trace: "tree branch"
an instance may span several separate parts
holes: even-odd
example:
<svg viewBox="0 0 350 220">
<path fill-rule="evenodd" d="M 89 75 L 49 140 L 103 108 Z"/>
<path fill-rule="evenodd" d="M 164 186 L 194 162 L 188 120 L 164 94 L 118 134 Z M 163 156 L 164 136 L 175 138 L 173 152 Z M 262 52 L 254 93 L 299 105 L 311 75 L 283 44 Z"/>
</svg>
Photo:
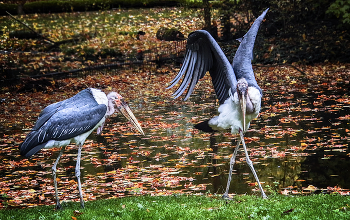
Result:
<svg viewBox="0 0 350 220">
<path fill-rule="evenodd" d="M 40 37 L 52 43 L 56 43 L 55 42 L 51 40 L 37 32 L 26 24 L 21 21 L 17 19 L 12 15 L 8 12 L 6 11 L 7 14 L 11 16 L 10 17 L 24 26 L 33 32 Z"/>
</svg>

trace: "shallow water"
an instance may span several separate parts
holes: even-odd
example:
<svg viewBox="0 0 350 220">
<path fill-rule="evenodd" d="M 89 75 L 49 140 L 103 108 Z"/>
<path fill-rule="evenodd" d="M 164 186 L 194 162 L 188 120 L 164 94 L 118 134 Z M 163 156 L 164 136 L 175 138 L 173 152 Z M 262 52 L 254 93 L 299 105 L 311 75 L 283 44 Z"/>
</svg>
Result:
<svg viewBox="0 0 350 220">
<path fill-rule="evenodd" d="M 125 119 L 120 114 L 109 119 L 102 136 L 97 136 L 94 132 L 86 141 L 82 156 L 82 180 L 85 199 L 94 199 L 146 194 L 157 195 L 164 195 L 180 193 L 224 193 L 228 174 L 229 159 L 236 145 L 237 137 L 228 133 L 206 134 L 193 129 L 193 125 L 216 114 L 217 106 L 214 94 L 208 94 L 199 87 L 188 101 L 174 101 L 155 96 L 147 96 L 129 101 L 130 107 L 144 128 L 145 136 L 141 136 L 131 130 Z M 349 170 L 350 164 L 350 152 L 348 147 L 350 138 L 350 105 L 345 98 L 350 96 L 347 85 L 340 81 L 331 88 L 327 85 L 310 88 L 313 81 L 305 81 L 300 87 L 265 87 L 260 117 L 252 122 L 245 139 L 250 157 L 265 190 L 279 192 L 287 187 L 299 191 L 311 184 L 320 188 L 339 186 L 346 189 L 350 188 Z M 58 154 L 58 149 L 40 151 L 37 155 L 28 160 L 21 158 L 16 154 L 18 144 L 9 137 L 23 134 L 22 129 L 14 126 L 0 132 L 4 137 L 1 141 L 0 157 L 4 165 L 0 167 L 0 179 L 1 193 L 13 198 L 12 206 L 26 206 L 36 204 L 53 204 L 54 198 L 53 182 L 51 176 L 51 167 Z M 77 148 L 69 144 L 58 166 L 59 189 L 61 200 L 78 200 L 78 193 L 74 173 Z M 234 173 L 230 190 L 231 194 L 253 194 L 260 195 L 253 176 L 245 161 L 245 157 L 241 148 L 234 169 Z"/>
</svg>

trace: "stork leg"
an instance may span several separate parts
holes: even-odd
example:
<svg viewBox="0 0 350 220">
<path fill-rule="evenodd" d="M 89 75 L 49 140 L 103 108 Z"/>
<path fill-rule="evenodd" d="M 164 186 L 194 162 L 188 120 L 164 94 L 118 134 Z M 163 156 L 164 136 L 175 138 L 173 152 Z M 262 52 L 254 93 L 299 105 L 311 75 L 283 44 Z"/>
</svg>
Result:
<svg viewBox="0 0 350 220">
<path fill-rule="evenodd" d="M 63 153 L 65 148 L 65 146 L 63 146 L 60 151 L 58 156 L 52 168 L 52 172 L 54 183 L 55 190 L 56 202 L 56 209 L 60 209 L 62 208 L 60 203 L 59 200 L 57 185 L 57 181 L 56 176 L 57 165 L 59 161 L 59 160 Z"/>
<path fill-rule="evenodd" d="M 230 186 L 230 184 L 232 176 L 233 167 L 235 163 L 235 159 L 239 149 L 239 147 L 241 140 L 239 140 L 233 154 L 232 155 L 230 161 L 230 167 L 228 179 L 227 184 L 226 190 L 223 196 L 224 199 L 228 199 L 229 198 L 228 194 Z"/>
<path fill-rule="evenodd" d="M 76 165 L 75 171 L 75 175 L 77 179 L 78 183 L 78 187 L 79 191 L 80 199 L 81 208 L 84 208 L 84 202 L 82 192 L 82 190 L 80 176 L 81 175 L 80 168 L 81 154 L 82 146 L 84 145 L 80 144 L 79 144 L 77 160 Z"/>
<path fill-rule="evenodd" d="M 268 198 L 265 193 L 261 185 L 257 175 L 253 166 L 253 164 L 251 160 L 250 161 L 249 157 L 245 143 L 243 133 L 244 132 L 240 131 L 240 136 L 243 146 L 246 157 L 246 161 L 252 172 L 257 182 L 259 187 L 262 194 L 263 199 L 264 198 Z"/>
</svg>

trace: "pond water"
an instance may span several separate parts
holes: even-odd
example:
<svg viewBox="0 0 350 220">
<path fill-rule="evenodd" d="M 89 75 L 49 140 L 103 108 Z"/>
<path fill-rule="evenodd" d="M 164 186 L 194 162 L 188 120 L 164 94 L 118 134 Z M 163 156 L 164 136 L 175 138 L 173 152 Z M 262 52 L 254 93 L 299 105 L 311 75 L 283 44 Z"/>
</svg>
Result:
<svg viewBox="0 0 350 220">
<path fill-rule="evenodd" d="M 154 195 L 164 195 L 182 193 L 223 194 L 226 186 L 230 159 L 237 142 L 237 137 L 229 133 L 206 134 L 193 129 L 193 125 L 216 114 L 218 105 L 215 95 L 199 86 L 188 101 L 165 99 L 161 97 L 145 95 L 134 100 L 129 100 L 129 104 L 135 115 L 144 127 L 145 136 L 138 135 L 131 130 L 122 116 L 111 117 L 101 137 L 93 133 L 86 141 L 82 156 L 82 180 L 85 200 L 147 194 Z M 261 114 L 251 125 L 245 136 L 249 154 L 265 190 L 279 192 L 285 188 L 301 192 L 303 187 L 313 185 L 321 189 L 337 186 L 350 189 L 350 152 L 348 147 L 350 139 L 350 125 L 349 80 L 339 80 L 332 84 L 316 78 L 310 79 L 303 77 L 297 83 L 273 85 L 267 80 L 262 87 L 264 91 Z M 8 144 L 3 137 L 1 145 L 2 149 L 0 157 L 3 162 L 10 161 L 6 167 L 1 166 L 0 173 L 1 194 L 6 194 L 14 199 L 11 206 L 25 206 L 33 204 L 53 204 L 54 198 L 53 182 L 51 176 L 51 167 L 58 154 L 58 149 L 42 151 L 27 161 L 9 152 L 16 150 L 18 144 Z M 61 200 L 78 200 L 78 194 L 74 172 L 77 148 L 73 145 L 69 145 L 58 166 L 59 189 Z M 234 169 L 234 173 L 230 190 L 232 194 L 251 194 L 260 195 L 253 176 L 245 161 L 244 152 L 240 151 Z M 0 132 L 5 137 L 23 133 L 22 129 L 15 129 Z"/>
</svg>

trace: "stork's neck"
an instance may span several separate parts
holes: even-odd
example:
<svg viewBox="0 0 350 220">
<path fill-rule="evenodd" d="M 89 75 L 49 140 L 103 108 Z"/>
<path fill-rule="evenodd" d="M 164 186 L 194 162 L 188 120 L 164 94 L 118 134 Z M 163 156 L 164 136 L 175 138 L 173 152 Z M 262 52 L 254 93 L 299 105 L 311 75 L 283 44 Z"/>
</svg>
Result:
<svg viewBox="0 0 350 220">
<path fill-rule="evenodd" d="M 107 108 L 106 116 L 108 116 L 112 115 L 115 111 L 114 104 L 112 99 L 108 99 L 108 103 Z"/>
</svg>

